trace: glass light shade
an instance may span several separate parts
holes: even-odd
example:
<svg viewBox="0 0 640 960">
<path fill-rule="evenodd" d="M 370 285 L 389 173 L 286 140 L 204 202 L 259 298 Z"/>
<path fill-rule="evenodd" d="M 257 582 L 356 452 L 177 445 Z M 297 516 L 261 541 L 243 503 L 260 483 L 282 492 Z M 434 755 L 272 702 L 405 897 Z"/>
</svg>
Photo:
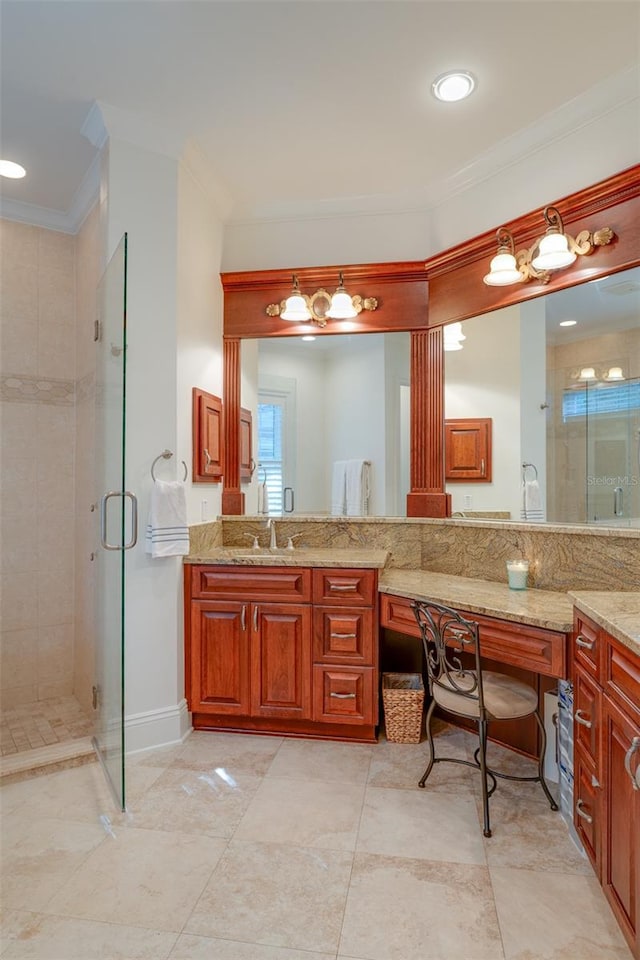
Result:
<svg viewBox="0 0 640 960">
<path fill-rule="evenodd" d="M 293 322 L 303 322 L 311 319 L 311 313 L 302 294 L 293 294 L 287 298 L 285 305 L 285 309 L 281 314 L 282 319 Z"/>
<path fill-rule="evenodd" d="M 458 341 L 446 341 L 445 339 L 443 347 L 444 351 L 449 352 L 463 350 L 463 345 Z"/>
<path fill-rule="evenodd" d="M 326 315 L 332 319 L 350 319 L 357 316 L 357 312 L 354 307 L 351 296 L 340 286 L 333 295 L 331 301 L 330 307 Z"/>
<path fill-rule="evenodd" d="M 524 275 L 517 269 L 515 256 L 510 253 L 499 253 L 491 259 L 490 268 L 490 272 L 484 276 L 483 280 L 485 284 L 498 286 L 511 284 L 524 281 Z"/>
<path fill-rule="evenodd" d="M 625 380 L 625 378 L 621 367 L 615 366 L 610 368 L 604 378 L 607 381 L 620 381 Z"/>
<path fill-rule="evenodd" d="M 462 332 L 462 325 L 460 321 L 444 326 L 443 343 L 443 347 L 445 351 L 455 351 L 463 349 L 462 342 L 467 338 Z"/>
<path fill-rule="evenodd" d="M 546 234 L 539 242 L 539 251 L 537 255 L 532 261 L 532 266 L 537 270 L 544 271 L 560 269 L 571 265 L 576 259 L 576 254 L 571 252 L 568 248 L 568 243 L 566 235 L 554 232 Z"/>
<path fill-rule="evenodd" d="M 584 381 L 592 380 L 596 379 L 595 369 L 592 367 L 586 367 L 581 369 L 578 378 L 579 380 Z"/>
</svg>

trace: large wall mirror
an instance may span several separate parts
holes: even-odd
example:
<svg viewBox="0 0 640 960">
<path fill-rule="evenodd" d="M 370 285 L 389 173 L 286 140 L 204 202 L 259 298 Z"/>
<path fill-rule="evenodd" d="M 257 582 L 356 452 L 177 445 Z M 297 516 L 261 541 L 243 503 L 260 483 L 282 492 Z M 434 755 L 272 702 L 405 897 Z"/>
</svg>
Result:
<svg viewBox="0 0 640 960">
<path fill-rule="evenodd" d="M 475 516 L 494 511 L 507 512 L 511 519 L 640 527 L 640 268 L 635 268 L 463 321 L 460 349 L 445 350 L 445 418 L 492 418 L 492 482 L 448 482 L 454 516 Z"/>
</svg>

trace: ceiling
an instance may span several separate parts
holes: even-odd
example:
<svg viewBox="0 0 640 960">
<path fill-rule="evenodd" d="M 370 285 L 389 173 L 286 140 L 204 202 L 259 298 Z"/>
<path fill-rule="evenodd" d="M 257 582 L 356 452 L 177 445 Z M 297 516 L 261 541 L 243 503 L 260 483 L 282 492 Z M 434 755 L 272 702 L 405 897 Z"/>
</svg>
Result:
<svg viewBox="0 0 640 960">
<path fill-rule="evenodd" d="M 96 151 L 80 131 L 94 101 L 125 110 L 171 135 L 178 142 L 194 141 L 206 157 L 217 180 L 232 202 L 230 220 L 317 214 L 337 203 L 344 210 L 410 209 L 435 202 L 454 175 L 461 180 L 479 157 L 495 154 L 496 162 L 509 162 L 510 152 L 528 130 L 552 131 L 555 137 L 585 121 L 585 90 L 601 111 L 615 107 L 603 96 L 593 98 L 593 90 L 620 92 L 612 81 L 624 75 L 637 78 L 632 69 L 639 59 L 640 7 L 637 3 L 527 0 L 421 2 L 350 0 L 302 0 L 287 3 L 202 0 L 91 2 L 1 0 L 1 154 L 26 166 L 29 175 L 21 181 L 1 181 L 3 200 L 66 214 L 96 159 Z M 429 86 L 436 75 L 457 66 L 472 70 L 479 83 L 471 99 L 446 105 L 433 99 Z"/>
</svg>

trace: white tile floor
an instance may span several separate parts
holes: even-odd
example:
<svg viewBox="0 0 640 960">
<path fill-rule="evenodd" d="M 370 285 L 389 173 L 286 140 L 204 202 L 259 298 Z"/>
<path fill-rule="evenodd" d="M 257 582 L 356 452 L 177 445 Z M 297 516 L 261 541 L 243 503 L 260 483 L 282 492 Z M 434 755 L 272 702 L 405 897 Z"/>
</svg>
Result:
<svg viewBox="0 0 640 960">
<path fill-rule="evenodd" d="M 183 746 L 148 753 L 128 761 L 129 812 L 115 813 L 97 763 L 9 785 L 0 792 L 3 817 L 1 959 L 64 960 L 438 960 L 629 960 L 630 954 L 588 865 L 573 847 L 559 814 L 551 812 L 537 785 L 501 784 L 492 804 L 494 836 L 486 841 L 481 834 L 476 773 L 460 765 L 438 765 L 423 792 L 415 785 L 426 764 L 427 745 L 359 745 L 227 734 L 194 733 Z M 471 739 L 459 731 L 443 728 L 437 740 L 453 755 L 467 757 Z M 494 748 L 493 764 L 502 759 Z"/>
</svg>

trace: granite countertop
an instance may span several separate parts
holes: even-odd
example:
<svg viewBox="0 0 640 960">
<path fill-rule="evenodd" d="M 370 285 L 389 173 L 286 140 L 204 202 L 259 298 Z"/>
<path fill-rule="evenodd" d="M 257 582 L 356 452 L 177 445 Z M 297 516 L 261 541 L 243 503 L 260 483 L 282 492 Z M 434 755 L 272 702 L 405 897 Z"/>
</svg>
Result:
<svg viewBox="0 0 640 960">
<path fill-rule="evenodd" d="M 378 549 L 354 548 L 323 549 L 319 548 L 279 549 L 272 551 L 265 548 L 255 550 L 249 547 L 222 547 L 212 548 L 201 554 L 190 554 L 184 558 L 184 564 L 206 564 L 264 566 L 295 566 L 316 567 L 373 568 L 382 569 L 388 560 L 388 551 Z"/>
<path fill-rule="evenodd" d="M 421 570 L 388 569 L 382 572 L 379 579 L 379 592 L 400 596 L 407 596 L 420 600 L 432 600 L 473 613 L 484 614 L 557 631 L 568 632 L 573 628 L 573 609 L 571 601 L 566 593 L 534 589 L 519 591 L 511 590 L 506 584 Z"/>
<path fill-rule="evenodd" d="M 568 595 L 579 610 L 634 652 L 640 655 L 640 592 L 584 591 L 570 591 Z"/>
</svg>

